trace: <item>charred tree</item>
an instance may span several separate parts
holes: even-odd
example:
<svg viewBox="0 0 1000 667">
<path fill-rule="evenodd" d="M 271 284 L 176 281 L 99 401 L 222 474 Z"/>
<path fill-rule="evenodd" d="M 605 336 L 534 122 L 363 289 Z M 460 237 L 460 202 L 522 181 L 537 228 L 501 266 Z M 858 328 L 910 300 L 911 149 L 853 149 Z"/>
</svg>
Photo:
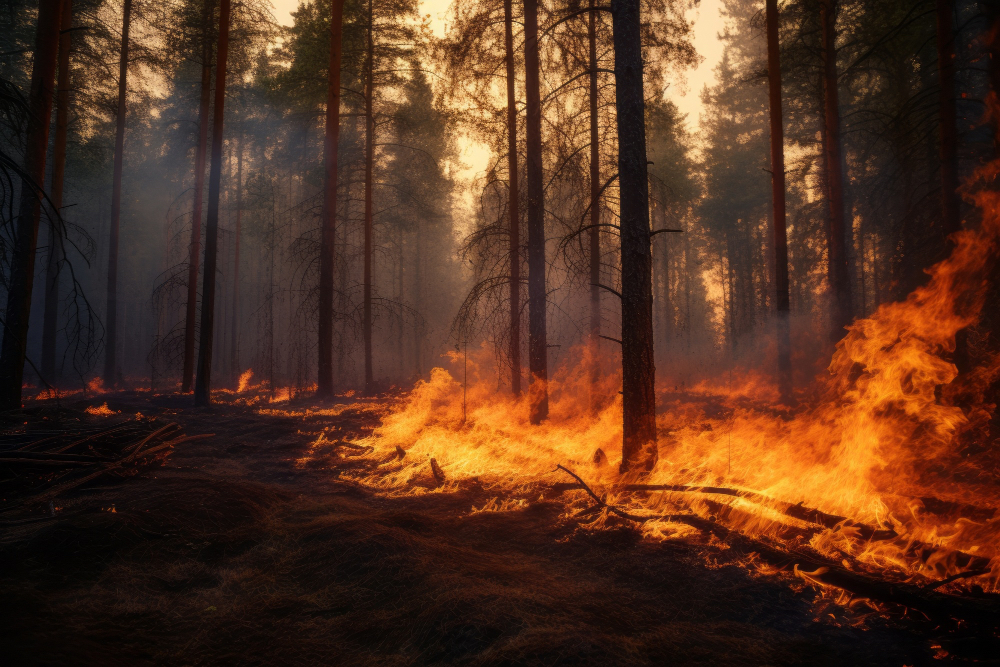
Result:
<svg viewBox="0 0 1000 667">
<path fill-rule="evenodd" d="M 338 163 L 340 108 L 340 90 L 342 47 L 342 31 L 344 0 L 331 0 L 330 42 L 324 146 L 324 185 L 321 219 L 320 273 L 318 327 L 318 396 L 329 397 L 333 392 L 333 313 Z"/>
<path fill-rule="evenodd" d="M 774 270 L 776 304 L 777 344 L 779 390 L 784 401 L 790 401 L 792 392 L 792 374 L 789 321 L 789 278 L 786 221 L 785 176 L 784 166 L 781 77 L 779 53 L 779 20 L 777 0 L 766 0 L 766 21 L 769 81 L 770 141 L 772 183 Z"/>
<path fill-rule="evenodd" d="M 836 14 L 837 0 L 820 0 L 820 19 L 822 27 L 822 41 L 825 155 L 828 205 L 830 210 L 828 242 L 828 277 L 831 295 L 831 340 L 838 341 L 843 337 L 845 328 L 852 321 L 853 311 L 848 265 L 848 244 L 844 205 L 844 181 L 840 127 L 836 39 Z"/>
<path fill-rule="evenodd" d="M 601 188 L 600 181 L 598 114 L 598 68 L 596 44 L 596 19 L 595 0 L 589 0 L 590 11 L 588 17 L 589 91 L 590 137 L 590 203 L 589 258 L 590 299 L 590 340 L 592 360 L 591 375 L 591 409 L 596 410 L 598 401 L 593 387 L 599 378 L 599 355 L 601 328 L 600 275 L 600 216 L 599 201 Z"/>
<path fill-rule="evenodd" d="M 953 0 L 936 0 L 936 21 L 939 88 L 939 114 L 940 168 L 942 211 L 942 235 L 946 236 L 961 229 L 958 189 L 957 162 L 957 135 L 955 89 L 955 61 L 953 19 Z"/>
<path fill-rule="evenodd" d="M 211 405 L 211 381 L 218 240 L 219 203 L 220 197 L 223 139 L 223 127 L 230 16 L 230 0 L 221 0 L 220 6 L 215 89 L 215 96 L 213 108 L 212 145 L 206 230 L 205 259 L 203 281 L 199 353 L 195 392 L 195 403 L 198 407 Z"/>
<path fill-rule="evenodd" d="M 188 272 L 182 384 L 182 392 L 190 391 L 194 373 L 195 353 L 195 336 L 198 274 L 201 251 L 201 221 L 203 201 L 205 166 L 208 141 L 208 131 L 211 85 L 212 55 L 211 41 L 213 0 L 204 0 L 202 44 L 202 64 L 199 106 L 199 134 L 195 160 L 194 189 L 191 238 L 189 246 Z"/>
<path fill-rule="evenodd" d="M 654 347 L 652 315 L 651 236 L 649 217 L 640 12 L 640 0 L 613 0 L 612 7 L 614 41 L 620 199 L 622 318 L 623 414 L 623 449 L 620 472 L 652 470 L 658 458 L 656 438 Z"/>
<path fill-rule="evenodd" d="M 44 180 L 46 158 L 61 17 L 61 2 L 57 0 L 42 0 L 39 5 L 29 102 L 30 115 L 26 138 L 24 166 L 18 212 L 14 233 L 2 343 L 0 347 L 0 411 L 21 409 L 22 388 L 38 232 L 40 223 L 42 196 L 40 187 Z"/>
<path fill-rule="evenodd" d="M 72 0 L 62 0 L 61 19 L 58 53 L 57 101 L 55 135 L 53 142 L 53 162 L 52 179 L 49 192 L 53 208 L 61 212 L 63 200 L 68 121 L 69 89 L 69 54 L 71 46 Z M 41 357 L 41 373 L 48 382 L 54 380 L 56 371 L 56 340 L 58 324 L 59 280 L 59 261 L 63 254 L 62 237 L 55 225 L 50 225 L 49 242 L 47 257 Z"/>
<path fill-rule="evenodd" d="M 107 283 L 106 329 L 107 337 L 105 350 L 104 383 L 107 387 L 115 386 L 117 378 L 117 362 L 116 358 L 117 336 L 117 277 L 122 184 L 124 141 L 126 114 L 127 78 L 130 24 L 132 0 L 125 0 L 123 12 L 123 25 L 120 58 L 115 149 L 112 194 L 112 209 L 110 230 Z"/>
<path fill-rule="evenodd" d="M 363 327 L 364 349 L 365 393 L 371 395 L 374 391 L 372 348 L 372 311 L 373 195 L 374 127 L 373 105 L 374 87 L 374 62 L 373 13 L 372 0 L 368 0 L 368 25 L 366 51 L 365 88 L 365 114 L 366 132 L 365 167 L 364 254 L 363 298 Z"/>
<path fill-rule="evenodd" d="M 526 173 L 528 204 L 527 218 L 528 240 L 529 376 L 530 423 L 537 424 L 548 417 L 546 314 L 544 199 L 542 156 L 537 9 L 537 0 L 524 0 L 524 43 L 526 110 Z"/>
<path fill-rule="evenodd" d="M 512 0 L 504 0 L 506 85 L 507 102 L 508 156 L 509 199 L 508 204 L 509 226 L 510 302 L 510 333 L 511 390 L 516 395 L 521 395 L 520 294 L 520 229 L 517 154 L 517 117 L 515 84 L 516 78 L 513 43 L 513 33 Z"/>
</svg>

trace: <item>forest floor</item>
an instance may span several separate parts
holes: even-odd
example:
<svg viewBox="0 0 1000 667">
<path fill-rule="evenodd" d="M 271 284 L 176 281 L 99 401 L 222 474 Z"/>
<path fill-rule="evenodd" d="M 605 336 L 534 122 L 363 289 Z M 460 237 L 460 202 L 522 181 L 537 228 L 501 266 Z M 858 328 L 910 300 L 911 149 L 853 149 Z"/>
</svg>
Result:
<svg viewBox="0 0 1000 667">
<path fill-rule="evenodd" d="M 519 511 L 473 513 L 490 495 L 477 489 L 388 498 L 338 479 L 334 457 L 301 464 L 317 431 L 335 425 L 345 437 L 364 437 L 379 423 L 376 413 L 348 407 L 336 417 L 288 417 L 235 406 L 194 409 L 190 397 L 117 394 L 73 406 L 107 404 L 126 415 L 137 411 L 181 424 L 187 434 L 214 433 L 214 437 L 178 445 L 165 463 L 116 484 L 101 479 L 66 496 L 56 517 L 20 528 L 0 528 L 0 643 L 4 664 L 351 665 L 495 664 L 936 665 L 942 643 L 909 617 L 894 615 L 856 619 L 788 576 L 755 574 L 742 565 L 747 557 L 717 544 L 643 540 L 632 525 L 588 531 L 567 517 L 560 498 L 532 502 Z"/>
</svg>

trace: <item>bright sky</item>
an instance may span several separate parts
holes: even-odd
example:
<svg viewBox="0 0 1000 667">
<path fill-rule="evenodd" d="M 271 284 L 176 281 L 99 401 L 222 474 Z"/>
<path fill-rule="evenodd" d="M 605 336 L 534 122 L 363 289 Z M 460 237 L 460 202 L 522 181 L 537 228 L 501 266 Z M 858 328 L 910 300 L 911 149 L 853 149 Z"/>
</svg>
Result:
<svg viewBox="0 0 1000 667">
<path fill-rule="evenodd" d="M 704 59 L 698 67 L 685 73 L 685 82 L 676 81 L 668 91 L 667 96 L 677 104 L 682 113 L 687 114 L 689 130 L 696 132 L 702 107 L 701 94 L 702 88 L 715 82 L 714 69 L 722 54 L 722 44 L 717 37 L 722 27 L 720 12 L 722 0 L 700 0 L 699 6 L 690 10 L 689 19 L 694 21 L 694 45 L 698 53 Z M 485 147 L 466 141 L 461 156 L 467 167 L 456 174 L 460 178 L 470 178 L 484 169 L 489 156 Z M 430 15 L 431 27 L 436 36 L 443 36 L 447 11 L 453 0 L 420 0 L 420 11 L 422 15 Z M 277 21 L 287 26 L 291 24 L 291 12 L 299 5 L 299 0 L 272 0 Z"/>
</svg>

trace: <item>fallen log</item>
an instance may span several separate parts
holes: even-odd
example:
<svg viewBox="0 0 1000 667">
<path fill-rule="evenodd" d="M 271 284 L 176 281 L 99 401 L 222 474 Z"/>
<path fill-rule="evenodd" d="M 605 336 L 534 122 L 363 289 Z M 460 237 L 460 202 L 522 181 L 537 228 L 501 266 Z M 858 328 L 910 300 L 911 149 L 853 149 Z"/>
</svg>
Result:
<svg viewBox="0 0 1000 667">
<path fill-rule="evenodd" d="M 813 584 L 839 588 L 855 595 L 879 600 L 918 610 L 929 618 L 939 622 L 948 622 L 957 618 L 969 625 L 985 626 L 991 629 L 1000 627 L 1000 600 L 960 597 L 939 593 L 930 587 L 921 587 L 901 582 L 890 582 L 846 569 L 830 560 L 818 555 L 783 550 L 725 527 L 718 523 L 693 514 L 639 516 L 624 511 L 605 502 L 577 475 L 560 464 L 557 468 L 573 477 L 595 502 L 618 516 L 641 523 L 653 520 L 668 520 L 686 524 L 712 535 L 729 546 L 749 554 L 753 553 L 773 566 L 789 571 Z M 812 568 L 813 572 L 807 572 L 804 567 Z"/>
</svg>

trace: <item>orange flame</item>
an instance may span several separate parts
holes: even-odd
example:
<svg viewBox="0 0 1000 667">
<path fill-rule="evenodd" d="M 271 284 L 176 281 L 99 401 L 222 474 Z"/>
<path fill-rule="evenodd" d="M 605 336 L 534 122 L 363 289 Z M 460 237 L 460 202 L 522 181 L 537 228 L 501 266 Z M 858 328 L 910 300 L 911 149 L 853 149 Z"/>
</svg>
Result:
<svg viewBox="0 0 1000 667">
<path fill-rule="evenodd" d="M 772 382 L 750 375 L 728 383 L 704 381 L 682 397 L 662 387 L 658 418 L 660 461 L 647 480 L 651 484 L 729 487 L 742 495 L 722 498 L 734 526 L 751 534 L 775 531 L 778 525 L 808 527 L 786 511 L 796 503 L 868 525 L 867 533 L 849 520 L 814 531 L 809 543 L 823 554 L 936 579 L 963 571 L 973 554 L 987 562 L 1000 552 L 1000 493 L 991 478 L 981 483 L 958 479 L 942 471 L 955 460 L 958 437 L 988 417 L 994 407 L 982 403 L 982 390 L 999 374 L 995 359 L 961 379 L 952 360 L 956 333 L 976 321 L 982 305 L 986 277 L 995 259 L 1000 223 L 1000 194 L 985 191 L 974 195 L 984 215 L 979 230 L 955 233 L 952 255 L 929 270 L 930 281 L 901 302 L 882 305 L 872 316 L 855 322 L 838 344 L 826 377 L 816 378 L 813 394 L 822 398 L 785 416 L 765 404 L 778 398 Z M 584 347 L 549 380 L 551 416 L 541 427 L 528 424 L 528 399 L 495 391 L 485 348 L 472 353 L 466 398 L 457 374 L 439 367 L 418 384 L 366 442 L 383 465 L 360 481 L 392 494 L 428 492 L 428 485 L 414 484 L 434 459 L 444 474 L 443 491 L 474 478 L 487 487 L 512 493 L 541 482 L 567 481 L 552 472 L 558 463 L 573 467 L 593 484 L 615 484 L 621 443 L 620 376 L 604 376 L 596 389 L 589 384 L 589 349 Z M 643 510 L 664 504 L 714 514 L 704 495 L 663 491 L 641 502 L 623 494 L 617 501 Z M 682 536 L 690 529 L 665 522 L 648 522 L 645 534 L 660 538 Z M 520 505 L 497 500 L 476 511 L 503 511 Z M 990 590 L 997 590 L 998 572 L 975 579 Z M 592 393 L 613 398 L 594 411 L 588 402 Z M 964 412 L 957 399 L 971 395 L 976 399 Z M 964 516 L 953 509 L 964 504 L 979 506 Z M 980 176 L 996 176 L 999 163 Z M 870 539 L 872 529 L 882 531 L 882 539 Z M 391 454 L 398 447 L 406 452 L 402 458 Z"/>
</svg>

